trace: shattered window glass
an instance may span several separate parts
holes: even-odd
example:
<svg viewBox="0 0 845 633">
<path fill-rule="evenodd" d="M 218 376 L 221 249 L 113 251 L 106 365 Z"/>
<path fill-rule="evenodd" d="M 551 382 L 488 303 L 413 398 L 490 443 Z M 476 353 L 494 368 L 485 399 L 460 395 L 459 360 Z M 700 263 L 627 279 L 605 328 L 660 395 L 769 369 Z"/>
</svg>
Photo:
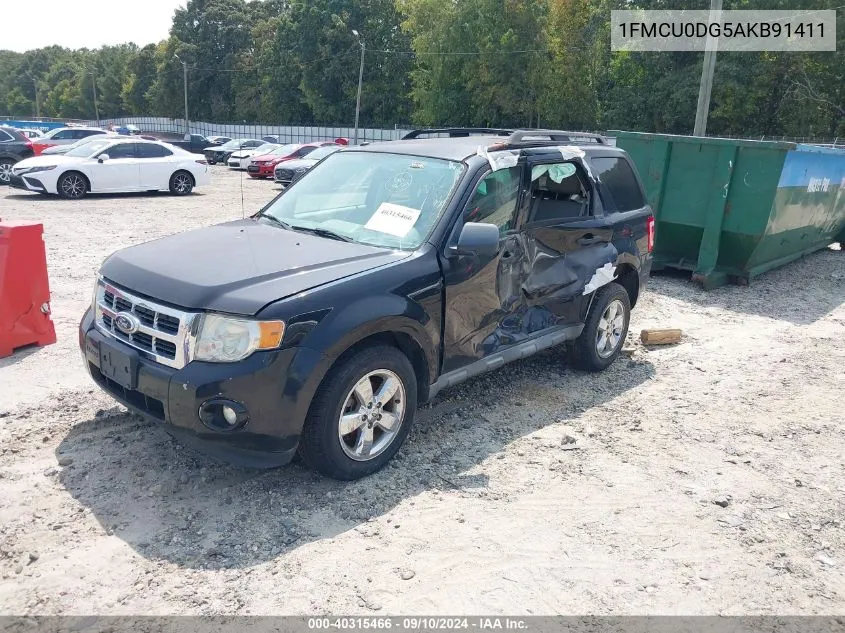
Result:
<svg viewBox="0 0 845 633">
<path fill-rule="evenodd" d="M 573 163 L 549 163 L 532 167 L 531 204 L 528 222 L 545 222 L 553 220 L 568 220 L 589 215 L 589 201 L 586 188 L 578 175 L 577 169 Z"/>
</svg>

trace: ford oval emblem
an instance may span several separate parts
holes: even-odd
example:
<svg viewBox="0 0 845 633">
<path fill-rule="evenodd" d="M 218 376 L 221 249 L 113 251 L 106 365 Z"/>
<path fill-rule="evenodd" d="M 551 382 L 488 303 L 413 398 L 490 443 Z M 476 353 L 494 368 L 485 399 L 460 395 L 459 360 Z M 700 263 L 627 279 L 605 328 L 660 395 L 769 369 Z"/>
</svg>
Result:
<svg viewBox="0 0 845 633">
<path fill-rule="evenodd" d="M 117 329 L 128 335 L 133 334 L 139 330 L 140 326 L 140 321 L 133 314 L 126 312 L 120 312 L 114 316 L 114 324 Z"/>
</svg>

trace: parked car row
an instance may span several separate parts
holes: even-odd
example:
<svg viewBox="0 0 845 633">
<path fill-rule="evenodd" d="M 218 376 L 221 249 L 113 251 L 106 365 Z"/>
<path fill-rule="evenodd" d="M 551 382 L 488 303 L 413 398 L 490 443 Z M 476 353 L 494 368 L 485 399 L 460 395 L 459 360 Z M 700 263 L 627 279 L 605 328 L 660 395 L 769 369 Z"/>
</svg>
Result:
<svg viewBox="0 0 845 633">
<path fill-rule="evenodd" d="M 282 144 L 247 138 L 234 139 L 223 145 L 204 148 L 203 152 L 209 164 L 226 164 L 230 169 L 246 171 L 252 179 L 272 179 L 283 186 L 287 186 L 322 159 L 348 143 L 348 139 L 340 138 L 330 141 L 321 141 L 306 143 L 294 143 Z"/>
</svg>

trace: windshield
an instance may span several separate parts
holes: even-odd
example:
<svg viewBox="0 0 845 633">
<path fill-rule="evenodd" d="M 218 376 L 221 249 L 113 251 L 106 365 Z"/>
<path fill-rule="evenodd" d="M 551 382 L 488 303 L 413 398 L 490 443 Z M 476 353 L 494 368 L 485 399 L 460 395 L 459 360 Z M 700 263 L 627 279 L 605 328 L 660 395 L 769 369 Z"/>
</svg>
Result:
<svg viewBox="0 0 845 633">
<path fill-rule="evenodd" d="M 112 143 L 113 139 L 103 139 L 101 140 L 94 140 L 81 144 L 75 146 L 64 155 L 74 157 L 88 157 L 100 151 Z"/>
<path fill-rule="evenodd" d="M 443 212 L 446 204 L 463 171 L 463 165 L 456 161 L 383 153 L 346 151 L 333 154 L 299 179 L 261 213 L 287 224 L 293 228 L 328 231 L 357 242 L 396 249 L 414 249 L 424 241 Z"/>
<path fill-rule="evenodd" d="M 258 154 L 264 154 L 268 153 L 279 146 L 273 143 L 266 143 L 256 148 L 248 151 Z"/>
<path fill-rule="evenodd" d="M 301 146 L 297 144 L 287 144 L 276 147 L 273 151 L 268 152 L 268 154 L 279 155 L 287 155 L 293 152 Z"/>
<path fill-rule="evenodd" d="M 337 146 L 325 146 L 316 149 L 304 157 L 312 160 L 319 160 L 341 149 Z"/>
<path fill-rule="evenodd" d="M 239 149 L 245 143 L 246 143 L 252 139 L 248 139 L 245 138 L 241 139 L 237 139 L 231 140 L 225 143 L 218 148 L 220 149 Z"/>
</svg>

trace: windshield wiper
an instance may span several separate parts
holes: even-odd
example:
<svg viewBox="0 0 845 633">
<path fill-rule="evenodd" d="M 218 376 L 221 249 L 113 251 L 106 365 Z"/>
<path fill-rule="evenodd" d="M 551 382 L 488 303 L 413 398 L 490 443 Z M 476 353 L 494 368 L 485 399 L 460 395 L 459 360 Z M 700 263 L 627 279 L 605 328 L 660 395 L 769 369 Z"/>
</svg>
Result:
<svg viewBox="0 0 845 633">
<path fill-rule="evenodd" d="M 262 213 L 257 216 L 260 218 L 264 218 L 281 227 L 288 230 L 293 230 L 293 227 L 289 224 L 271 215 Z"/>
<path fill-rule="evenodd" d="M 291 230 L 307 232 L 323 237 L 351 243 L 352 239 L 348 237 L 327 229 L 316 227 L 307 227 L 296 225 L 287 225 Z"/>
</svg>

